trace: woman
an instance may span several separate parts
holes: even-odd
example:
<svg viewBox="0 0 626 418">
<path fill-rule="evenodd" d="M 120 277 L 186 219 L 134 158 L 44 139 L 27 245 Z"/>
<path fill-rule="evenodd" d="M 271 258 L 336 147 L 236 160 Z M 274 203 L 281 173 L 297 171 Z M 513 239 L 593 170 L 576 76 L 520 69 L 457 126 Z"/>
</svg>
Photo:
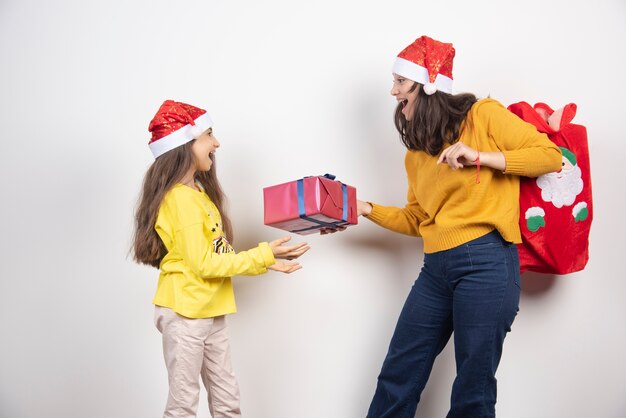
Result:
<svg viewBox="0 0 626 418">
<path fill-rule="evenodd" d="M 394 65 L 392 94 L 398 101 L 395 117 L 395 125 L 407 150 L 405 161 L 409 185 L 407 202 L 404 208 L 388 207 L 362 201 L 357 202 L 359 214 L 381 226 L 396 232 L 422 237 L 424 242 L 424 265 L 404 305 L 379 376 L 376 390 L 367 418 L 400 417 L 413 418 L 436 356 L 443 350 L 453 331 L 457 374 L 452 389 L 451 408 L 447 417 L 495 417 L 496 371 L 501 356 L 504 339 L 517 313 L 520 293 L 519 261 L 515 244 L 521 242 L 519 226 L 519 176 L 534 177 L 561 169 L 561 151 L 545 136 L 491 99 L 477 100 L 473 94 L 452 95 L 452 63 L 455 51 L 452 45 L 422 36 L 400 53 Z"/>
</svg>

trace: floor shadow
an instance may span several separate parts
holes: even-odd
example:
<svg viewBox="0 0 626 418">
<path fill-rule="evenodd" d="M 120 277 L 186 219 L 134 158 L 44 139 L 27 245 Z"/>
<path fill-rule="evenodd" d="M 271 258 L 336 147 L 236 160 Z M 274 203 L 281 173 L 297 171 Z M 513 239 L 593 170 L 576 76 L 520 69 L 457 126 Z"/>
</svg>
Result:
<svg viewBox="0 0 626 418">
<path fill-rule="evenodd" d="M 555 284 L 557 277 L 556 275 L 531 272 L 525 272 L 521 277 L 521 292 L 525 295 L 530 296 L 543 294 L 549 291 Z"/>
</svg>

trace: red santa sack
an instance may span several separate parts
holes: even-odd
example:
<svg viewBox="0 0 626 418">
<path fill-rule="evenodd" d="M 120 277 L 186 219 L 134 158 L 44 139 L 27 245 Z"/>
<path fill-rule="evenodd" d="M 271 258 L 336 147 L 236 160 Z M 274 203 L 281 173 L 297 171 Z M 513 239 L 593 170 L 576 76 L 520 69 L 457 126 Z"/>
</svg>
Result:
<svg viewBox="0 0 626 418">
<path fill-rule="evenodd" d="M 556 111 L 543 103 L 538 103 L 532 108 L 526 101 L 509 105 L 508 109 L 522 119 L 534 125 L 540 132 L 545 133 L 563 152 L 563 165 L 560 171 L 533 178 L 521 177 L 520 182 L 520 227 L 523 243 L 518 245 L 521 272 L 528 271 L 553 274 L 565 274 L 583 270 L 588 260 L 588 239 L 593 215 L 592 194 L 586 127 L 570 123 L 576 114 L 576 105 L 571 103 Z"/>
</svg>

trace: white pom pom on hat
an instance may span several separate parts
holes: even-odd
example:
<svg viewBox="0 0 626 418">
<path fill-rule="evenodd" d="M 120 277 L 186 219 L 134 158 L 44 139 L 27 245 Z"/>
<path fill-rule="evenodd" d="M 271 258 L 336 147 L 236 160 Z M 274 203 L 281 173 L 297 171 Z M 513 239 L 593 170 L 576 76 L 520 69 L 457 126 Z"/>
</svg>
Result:
<svg viewBox="0 0 626 418">
<path fill-rule="evenodd" d="M 425 84 L 423 89 L 424 91 L 427 95 L 431 95 L 435 93 L 437 91 L 437 87 L 434 83 L 430 83 L 430 82 Z"/>
<path fill-rule="evenodd" d="M 197 139 L 203 132 L 202 128 L 196 124 L 195 124 L 191 126 L 190 131 L 191 136 L 195 139 Z"/>
</svg>

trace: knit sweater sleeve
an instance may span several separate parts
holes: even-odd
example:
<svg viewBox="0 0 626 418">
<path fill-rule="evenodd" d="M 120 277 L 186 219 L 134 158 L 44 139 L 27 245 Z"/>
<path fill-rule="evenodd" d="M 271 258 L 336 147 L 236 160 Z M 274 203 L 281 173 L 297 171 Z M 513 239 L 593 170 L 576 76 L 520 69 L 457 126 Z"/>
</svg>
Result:
<svg viewBox="0 0 626 418">
<path fill-rule="evenodd" d="M 477 118 L 485 124 L 488 133 L 504 155 L 506 162 L 505 174 L 533 177 L 560 170 L 562 162 L 561 150 L 544 134 L 539 132 L 534 126 L 524 121 L 509 111 L 496 100 L 485 100 L 485 104 L 477 109 Z"/>
<path fill-rule="evenodd" d="M 419 223 L 420 211 L 419 207 L 408 204 L 403 208 L 387 206 L 383 206 L 370 202 L 372 206 L 372 212 L 366 218 L 383 227 L 390 230 L 412 236 L 421 236 L 419 229 Z"/>
<path fill-rule="evenodd" d="M 366 218 L 383 227 L 393 231 L 413 236 L 421 236 L 419 229 L 420 223 L 427 217 L 425 212 L 417 201 L 412 185 L 413 179 L 412 174 L 415 170 L 409 170 L 408 165 L 408 158 L 407 161 L 407 172 L 409 176 L 409 184 L 407 196 L 407 202 L 404 208 L 387 206 L 383 206 L 369 202 L 372 206 L 372 211 Z"/>
</svg>

